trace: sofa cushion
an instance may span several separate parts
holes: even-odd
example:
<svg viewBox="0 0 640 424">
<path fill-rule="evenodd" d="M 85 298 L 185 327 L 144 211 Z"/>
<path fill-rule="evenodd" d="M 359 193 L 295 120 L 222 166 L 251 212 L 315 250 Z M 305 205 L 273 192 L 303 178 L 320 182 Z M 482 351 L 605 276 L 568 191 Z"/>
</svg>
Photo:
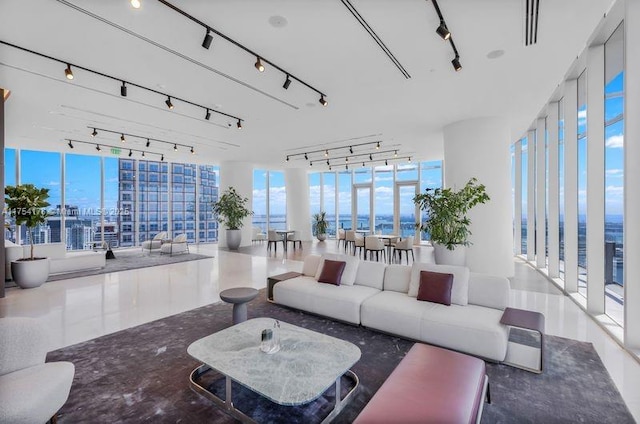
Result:
<svg viewBox="0 0 640 424">
<path fill-rule="evenodd" d="M 302 274 L 306 276 L 314 277 L 319 267 L 321 259 L 321 255 L 315 255 L 307 255 L 304 259 L 302 271 Z"/>
<path fill-rule="evenodd" d="M 361 285 L 370 287 L 379 290 L 383 290 L 383 284 L 386 264 L 381 262 L 365 261 L 361 261 L 358 267 L 355 282 L 356 285 Z"/>
<path fill-rule="evenodd" d="M 453 281 L 453 274 L 449 274 L 426 271 L 420 271 L 420 283 L 417 300 L 422 301 L 427 301 L 442 304 L 447 306 L 451 306 L 451 293 Z"/>
<path fill-rule="evenodd" d="M 318 279 L 318 283 L 324 283 L 333 284 L 339 286 L 341 281 L 342 276 L 347 262 L 341 261 L 336 261 L 325 259 L 323 262 L 323 267 L 320 275 Z"/>
<path fill-rule="evenodd" d="M 411 277 L 408 294 L 411 297 L 417 297 L 419 287 L 421 271 L 429 271 L 443 273 L 449 273 L 454 275 L 452 289 L 451 302 L 463 306 L 468 304 L 469 269 L 467 267 L 448 265 L 442 265 L 414 262 L 411 271 Z"/>
<path fill-rule="evenodd" d="M 353 285 L 355 282 L 357 270 L 359 263 L 359 259 L 355 256 L 340 254 L 334 254 L 326 253 L 322 255 L 317 271 L 315 275 L 316 281 L 319 277 L 323 267 L 323 261 L 326 259 L 337 261 L 342 261 L 346 262 L 345 270 L 343 272 L 341 284 L 344 285 Z"/>
<path fill-rule="evenodd" d="M 387 266 L 384 273 L 384 290 L 394 291 L 406 294 L 408 292 L 410 283 L 412 267 L 405 265 L 392 265 Z"/>
</svg>

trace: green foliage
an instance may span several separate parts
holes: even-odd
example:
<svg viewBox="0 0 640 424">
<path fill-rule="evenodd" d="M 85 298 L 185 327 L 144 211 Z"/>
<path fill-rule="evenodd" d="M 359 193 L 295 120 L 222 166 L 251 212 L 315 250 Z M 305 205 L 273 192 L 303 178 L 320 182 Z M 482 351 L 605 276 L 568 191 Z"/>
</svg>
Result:
<svg viewBox="0 0 640 424">
<path fill-rule="evenodd" d="M 212 211 L 215 217 L 221 224 L 225 225 L 228 229 L 235 230 L 242 228 L 243 224 L 243 219 L 254 214 L 254 212 L 246 208 L 248 198 L 244 198 L 239 195 L 233 187 L 229 187 L 222 195 L 217 202 L 212 203 Z"/>
<path fill-rule="evenodd" d="M 313 232 L 314 236 L 318 236 L 318 234 L 326 234 L 328 227 L 328 223 L 326 220 L 326 212 L 322 211 L 313 215 L 314 222 L 313 225 Z"/>
<path fill-rule="evenodd" d="M 34 259 L 33 230 L 39 225 L 46 223 L 47 211 L 43 209 L 51 205 L 47 200 L 49 196 L 49 189 L 44 188 L 40 189 L 31 184 L 25 184 L 14 186 L 5 186 L 5 198 L 6 208 L 9 215 L 15 219 L 16 225 L 26 225 L 29 230 L 31 245 L 31 260 Z"/>
<path fill-rule="evenodd" d="M 466 216 L 467 212 L 477 205 L 486 203 L 490 198 L 486 193 L 486 186 L 478 183 L 476 178 L 471 178 L 461 190 L 455 191 L 449 188 L 426 189 L 425 193 L 416 195 L 413 200 L 428 216 L 427 220 L 419 226 L 420 230 L 430 234 L 432 242 L 444 245 L 450 250 L 454 250 L 456 245 L 470 245 L 468 239 L 471 234 L 469 227 L 471 223 L 470 219 Z"/>
</svg>

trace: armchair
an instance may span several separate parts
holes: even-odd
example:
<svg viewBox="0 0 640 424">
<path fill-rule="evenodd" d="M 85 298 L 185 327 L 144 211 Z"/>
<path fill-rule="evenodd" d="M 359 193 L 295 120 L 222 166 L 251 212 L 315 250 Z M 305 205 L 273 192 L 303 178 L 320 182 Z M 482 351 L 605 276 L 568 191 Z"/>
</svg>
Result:
<svg viewBox="0 0 640 424">
<path fill-rule="evenodd" d="M 45 330 L 35 318 L 0 318 L 0 388 L 0 422 L 5 423 L 20 424 L 43 423 L 50 419 L 55 422 L 55 415 L 67 400 L 75 372 L 75 366 L 69 362 L 45 362 L 48 347 L 47 334 Z"/>
<path fill-rule="evenodd" d="M 141 246 L 143 250 L 148 250 L 150 253 L 153 249 L 154 250 L 160 249 L 162 245 L 162 241 L 168 238 L 167 232 L 161 232 L 157 234 L 156 235 L 152 240 L 149 240 L 143 241 Z"/>
<path fill-rule="evenodd" d="M 160 246 L 160 254 L 169 254 L 171 255 L 181 253 L 189 253 L 189 251 L 186 234 L 180 234 L 175 236 L 171 242 L 165 243 Z"/>
<path fill-rule="evenodd" d="M 252 242 L 259 241 L 262 243 L 263 241 L 267 240 L 267 234 L 263 233 L 260 227 L 256 226 L 252 226 Z"/>
</svg>

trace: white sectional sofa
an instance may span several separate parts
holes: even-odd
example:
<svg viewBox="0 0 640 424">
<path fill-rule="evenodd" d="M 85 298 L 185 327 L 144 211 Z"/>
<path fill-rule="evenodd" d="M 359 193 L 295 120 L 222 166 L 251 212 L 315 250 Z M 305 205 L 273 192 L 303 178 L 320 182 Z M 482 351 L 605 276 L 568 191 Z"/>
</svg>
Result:
<svg viewBox="0 0 640 424">
<path fill-rule="evenodd" d="M 87 251 L 67 252 L 65 246 L 61 243 L 51 243 L 49 244 L 38 244 L 34 246 L 34 255 L 38 257 L 48 257 L 50 266 L 50 274 L 56 274 L 80 271 L 92 269 L 103 268 L 106 264 L 106 255 L 104 251 L 92 252 L 94 251 Z M 5 239 L 5 279 L 12 279 L 11 270 L 11 261 L 30 256 L 30 245 L 17 245 Z"/>
<path fill-rule="evenodd" d="M 508 279 L 470 272 L 467 268 L 423 263 L 415 263 L 411 265 L 389 265 L 377 262 L 361 261 L 351 255 L 307 255 L 303 265 L 302 276 L 276 283 L 273 290 L 274 302 L 287 306 L 388 333 L 471 354 L 480 357 L 500 362 L 505 359 L 509 332 L 508 327 L 499 323 L 503 312 L 508 305 L 510 285 Z M 454 287 L 452 291 L 452 304 L 448 306 L 416 299 L 420 270 L 454 274 Z M 317 282 L 325 259 L 346 261 L 346 265 L 340 286 Z"/>
</svg>

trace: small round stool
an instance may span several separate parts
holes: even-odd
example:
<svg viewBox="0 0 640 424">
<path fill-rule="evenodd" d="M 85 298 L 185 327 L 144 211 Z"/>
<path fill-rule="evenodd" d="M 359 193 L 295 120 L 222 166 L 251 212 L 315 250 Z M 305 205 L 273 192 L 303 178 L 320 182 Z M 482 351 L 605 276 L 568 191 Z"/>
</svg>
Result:
<svg viewBox="0 0 640 424">
<path fill-rule="evenodd" d="M 226 302 L 233 304 L 233 325 L 237 324 L 247 320 L 247 303 L 255 298 L 259 294 L 257 289 L 245 287 L 238 288 L 232 288 L 220 292 L 220 299 Z"/>
</svg>

